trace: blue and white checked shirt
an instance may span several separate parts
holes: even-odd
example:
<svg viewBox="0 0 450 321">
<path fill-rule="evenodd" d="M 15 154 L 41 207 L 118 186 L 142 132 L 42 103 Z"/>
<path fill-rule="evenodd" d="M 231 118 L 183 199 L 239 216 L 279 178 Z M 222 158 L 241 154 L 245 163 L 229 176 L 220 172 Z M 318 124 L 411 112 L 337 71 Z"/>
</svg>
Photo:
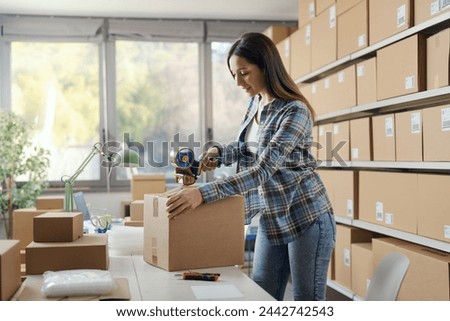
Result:
<svg viewBox="0 0 450 321">
<path fill-rule="evenodd" d="M 249 107 L 242 123 L 237 142 L 227 145 L 219 146 L 223 163 L 228 166 L 237 161 L 237 174 L 198 187 L 206 204 L 232 195 L 239 194 L 245 196 L 245 223 L 249 224 L 251 220 L 256 214 L 261 213 L 260 222 L 266 231 L 269 239 L 274 245 L 285 244 L 298 238 L 305 227 L 312 223 L 321 214 L 333 211 L 323 183 L 316 171 L 316 161 L 310 152 L 312 141 L 311 132 L 313 123 L 311 115 L 306 105 L 299 101 L 288 101 L 277 99 L 265 106 L 261 114 L 258 135 L 259 139 L 256 157 L 246 149 L 245 134 L 248 126 L 258 109 L 258 98 L 252 97 Z"/>
</svg>

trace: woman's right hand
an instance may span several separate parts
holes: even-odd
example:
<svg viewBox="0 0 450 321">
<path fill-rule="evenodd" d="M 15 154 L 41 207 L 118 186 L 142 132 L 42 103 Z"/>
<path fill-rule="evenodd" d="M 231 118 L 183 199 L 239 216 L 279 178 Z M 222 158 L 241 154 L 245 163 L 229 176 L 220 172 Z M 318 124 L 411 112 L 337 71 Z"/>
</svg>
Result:
<svg viewBox="0 0 450 321">
<path fill-rule="evenodd" d="M 217 147 L 211 147 L 205 152 L 200 156 L 201 167 L 201 171 L 205 172 L 210 171 L 211 171 L 217 168 L 219 164 L 219 162 L 216 157 L 219 157 L 219 151 Z"/>
</svg>

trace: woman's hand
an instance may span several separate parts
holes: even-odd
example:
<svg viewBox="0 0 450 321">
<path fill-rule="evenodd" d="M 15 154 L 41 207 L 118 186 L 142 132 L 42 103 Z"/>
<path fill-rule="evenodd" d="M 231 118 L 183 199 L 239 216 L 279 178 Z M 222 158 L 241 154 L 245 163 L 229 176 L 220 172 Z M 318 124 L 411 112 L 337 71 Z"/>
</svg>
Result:
<svg viewBox="0 0 450 321">
<path fill-rule="evenodd" d="M 215 158 L 219 157 L 219 151 L 217 147 L 212 147 L 207 150 L 207 151 L 203 153 L 200 157 L 201 166 L 200 167 L 203 172 L 211 171 L 217 168 L 219 163 L 217 159 Z"/>
<path fill-rule="evenodd" d="M 169 219 L 172 219 L 179 215 L 188 213 L 189 212 L 196 208 L 203 203 L 203 197 L 200 191 L 197 187 L 191 187 L 187 188 L 184 188 L 175 194 L 170 196 L 169 197 L 166 203 Z"/>
</svg>

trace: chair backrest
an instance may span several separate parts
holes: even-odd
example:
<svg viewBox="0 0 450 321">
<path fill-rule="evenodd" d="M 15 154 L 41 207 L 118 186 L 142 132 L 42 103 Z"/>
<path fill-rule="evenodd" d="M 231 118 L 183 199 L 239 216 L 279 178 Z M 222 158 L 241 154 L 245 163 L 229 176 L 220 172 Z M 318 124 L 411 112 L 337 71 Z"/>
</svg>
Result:
<svg viewBox="0 0 450 321">
<path fill-rule="evenodd" d="M 83 192 L 77 192 L 73 194 L 75 205 L 76 203 L 77 210 L 83 213 L 83 218 L 85 221 L 90 220 L 90 215 L 84 196 Z"/>
<path fill-rule="evenodd" d="M 374 273 L 369 284 L 366 297 L 366 301 L 395 301 L 396 299 L 405 275 L 409 266 L 409 260 L 407 256 L 401 253 L 395 252 L 387 255 L 382 259 L 375 269 Z"/>
</svg>

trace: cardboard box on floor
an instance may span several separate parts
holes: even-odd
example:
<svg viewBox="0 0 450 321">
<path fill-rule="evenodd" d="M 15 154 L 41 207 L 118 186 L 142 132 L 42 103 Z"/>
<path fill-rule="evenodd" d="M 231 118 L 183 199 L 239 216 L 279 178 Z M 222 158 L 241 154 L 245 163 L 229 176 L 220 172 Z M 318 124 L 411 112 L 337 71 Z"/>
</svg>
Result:
<svg viewBox="0 0 450 321">
<path fill-rule="evenodd" d="M 20 248 L 18 240 L 0 240 L 0 301 L 10 300 L 14 294 L 19 288 L 21 284 L 20 261 Z"/>
<path fill-rule="evenodd" d="M 145 262 L 159 267 L 168 271 L 187 270 L 191 269 L 237 265 L 242 265 L 244 261 L 244 200 L 242 196 L 234 196 L 211 203 L 201 205 L 189 213 L 171 219 L 167 217 L 166 205 L 167 197 L 163 195 L 156 195 L 146 194 L 144 200 L 144 241 L 143 254 Z"/>
<path fill-rule="evenodd" d="M 450 161 L 450 148 L 446 148 L 450 145 L 450 108 L 449 104 L 444 106 L 440 106 L 423 109 L 423 160 L 428 162 L 437 161 Z"/>
<path fill-rule="evenodd" d="M 72 242 L 82 237 L 84 232 L 83 229 L 83 212 L 49 212 L 33 217 L 33 242 Z"/>
<path fill-rule="evenodd" d="M 37 210 L 55 210 L 64 208 L 64 196 L 40 196 L 36 199 L 35 204 L 35 206 Z"/>
<path fill-rule="evenodd" d="M 351 245 L 352 261 L 352 266 L 351 270 L 352 274 L 352 292 L 359 296 L 361 298 L 365 298 L 367 295 L 367 290 L 371 279 L 374 272 L 374 267 L 372 245 L 371 241 L 366 243 L 355 243 Z"/>
<path fill-rule="evenodd" d="M 166 182 L 164 174 L 134 174 L 131 179 L 131 190 L 132 200 L 143 200 L 145 194 L 158 193 L 164 193 L 166 189 Z"/>
</svg>

